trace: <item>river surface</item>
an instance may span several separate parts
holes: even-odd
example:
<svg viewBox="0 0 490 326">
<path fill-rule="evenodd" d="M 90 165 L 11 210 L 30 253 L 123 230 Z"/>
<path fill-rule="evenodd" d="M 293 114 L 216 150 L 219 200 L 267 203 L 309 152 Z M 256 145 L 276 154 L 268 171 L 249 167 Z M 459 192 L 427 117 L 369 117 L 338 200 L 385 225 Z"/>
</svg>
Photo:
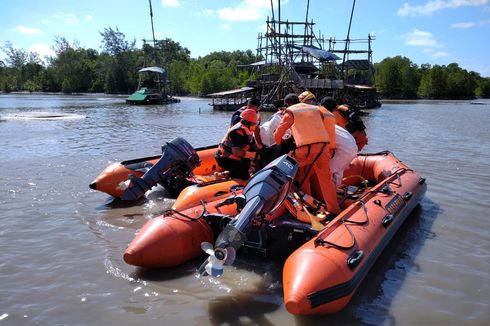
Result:
<svg viewBox="0 0 490 326">
<path fill-rule="evenodd" d="M 185 98 L 178 104 L 142 107 L 125 105 L 123 97 L 0 94 L 0 325 L 328 325 L 488 325 L 490 318 L 490 236 L 490 101 L 466 102 L 431 102 L 400 104 L 385 104 L 364 116 L 369 139 L 365 152 L 389 150 L 427 179 L 428 190 L 426 196 L 399 231 L 370 272 L 345 310 L 330 316 L 296 317 L 287 313 L 282 300 L 281 265 L 275 262 L 240 259 L 219 279 L 197 277 L 196 269 L 203 257 L 173 269 L 152 271 L 135 268 L 124 263 L 122 254 L 138 229 L 149 219 L 159 214 L 173 202 L 158 196 L 134 205 L 111 205 L 107 195 L 89 189 L 88 184 L 111 162 L 159 154 L 161 145 L 179 135 L 197 147 L 217 143 L 225 132 L 231 114 L 227 112 L 214 112 L 206 100 Z"/>
</svg>

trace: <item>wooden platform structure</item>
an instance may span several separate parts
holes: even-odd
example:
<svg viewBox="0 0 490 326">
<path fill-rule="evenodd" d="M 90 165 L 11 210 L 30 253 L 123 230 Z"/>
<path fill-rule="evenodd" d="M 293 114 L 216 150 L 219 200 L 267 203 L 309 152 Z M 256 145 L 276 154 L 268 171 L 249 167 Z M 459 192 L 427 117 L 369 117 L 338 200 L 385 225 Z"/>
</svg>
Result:
<svg viewBox="0 0 490 326">
<path fill-rule="evenodd" d="M 278 19 L 275 18 L 275 10 L 271 1 L 272 17 L 266 17 L 266 33 L 258 33 L 257 54 L 265 60 L 240 67 L 251 70 L 256 79 L 248 81 L 246 88 L 224 92 L 209 94 L 213 99 L 213 108 L 220 110 L 228 108 L 232 110 L 235 104 L 243 105 L 247 98 L 254 97 L 260 98 L 265 108 L 274 108 L 274 104 L 282 100 L 286 94 L 293 92 L 298 94 L 306 90 L 313 92 L 320 99 L 325 96 L 332 96 L 340 103 L 346 103 L 355 108 L 362 109 L 380 106 L 378 93 L 372 83 L 374 71 L 372 63 L 372 55 L 371 42 L 375 39 L 370 35 L 365 39 L 349 39 L 350 25 L 347 38 L 342 40 L 331 38 L 327 39 L 314 33 L 315 22 L 308 20 L 309 1 L 308 2 L 305 21 L 295 21 L 281 20 L 280 0 L 278 3 Z M 355 3 L 354 0 L 351 21 Z M 365 56 L 359 60 L 358 56 Z"/>
</svg>

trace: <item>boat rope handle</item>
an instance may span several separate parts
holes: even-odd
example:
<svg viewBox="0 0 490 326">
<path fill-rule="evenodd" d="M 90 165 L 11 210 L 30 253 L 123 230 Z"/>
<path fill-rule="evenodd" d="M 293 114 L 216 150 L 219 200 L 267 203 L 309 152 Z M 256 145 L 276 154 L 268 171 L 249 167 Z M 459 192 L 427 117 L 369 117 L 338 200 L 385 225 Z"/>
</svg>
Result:
<svg viewBox="0 0 490 326">
<path fill-rule="evenodd" d="M 359 199 L 355 202 L 359 204 L 364 212 L 366 219 L 367 220 L 361 221 L 352 221 L 348 219 L 343 219 L 341 220 L 345 223 L 348 222 L 352 224 L 359 225 L 363 225 L 369 222 L 369 218 L 367 209 L 365 205 L 365 202 L 361 199 Z"/>
<path fill-rule="evenodd" d="M 316 239 L 314 244 L 323 245 L 321 246 L 328 245 L 341 250 L 348 250 L 354 247 L 356 243 L 356 241 L 355 237 L 353 233 L 350 229 L 347 224 L 344 223 L 344 220 L 342 220 L 342 225 L 344 225 L 347 230 L 350 234 L 352 239 L 352 243 L 348 246 L 344 246 L 322 239 Z"/>
<path fill-rule="evenodd" d="M 195 217 L 194 217 L 184 214 L 177 210 L 173 209 L 172 208 L 164 211 L 163 213 L 164 217 L 168 217 L 172 215 L 172 214 L 176 214 L 180 216 L 188 219 L 191 221 L 196 221 L 202 218 L 207 212 L 204 200 L 201 201 L 201 202 L 203 209 L 202 213 L 199 216 Z"/>
<path fill-rule="evenodd" d="M 369 217 L 367 209 L 363 200 L 360 199 L 356 201 L 356 203 L 360 204 L 362 209 L 364 212 L 366 219 L 367 220 L 361 221 L 353 221 L 346 219 L 341 219 L 341 224 L 344 225 L 350 234 L 352 239 L 352 244 L 348 246 L 342 246 L 326 240 L 322 239 L 316 239 L 315 242 L 316 244 L 325 245 L 329 245 L 341 250 L 348 250 L 354 247 L 356 243 L 356 239 L 354 234 L 350 228 L 349 225 L 363 225 L 369 222 Z"/>
</svg>

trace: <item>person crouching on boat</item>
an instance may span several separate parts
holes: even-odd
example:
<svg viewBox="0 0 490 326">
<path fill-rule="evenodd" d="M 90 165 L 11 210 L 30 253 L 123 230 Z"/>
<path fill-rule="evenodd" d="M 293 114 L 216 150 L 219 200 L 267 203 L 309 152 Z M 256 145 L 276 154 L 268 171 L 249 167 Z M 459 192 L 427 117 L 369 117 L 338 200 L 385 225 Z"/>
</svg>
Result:
<svg viewBox="0 0 490 326">
<path fill-rule="evenodd" d="M 248 109 L 251 109 L 255 111 L 257 115 L 257 126 L 260 126 L 261 122 L 260 112 L 261 104 L 260 100 L 256 98 L 250 98 L 247 103 L 247 105 L 242 107 L 233 113 L 233 114 L 231 118 L 230 128 L 239 122 L 240 122 L 241 118 L 240 116 L 242 112 Z M 260 132 L 260 128 L 256 128 L 254 132 L 254 136 L 255 140 L 256 143 L 259 148 L 262 148 L 263 144 L 261 140 Z"/>
<path fill-rule="evenodd" d="M 355 139 L 348 131 L 337 124 L 337 120 L 335 120 L 336 124 L 334 125 L 335 133 L 336 146 L 330 161 L 330 166 L 332 174 L 332 178 L 334 182 L 337 187 L 341 186 L 343 175 L 343 171 L 348 167 L 351 162 L 357 155 L 357 151 L 358 151 Z M 330 101 L 336 102 L 331 98 L 324 98 L 320 103 L 325 104 L 329 107 L 333 105 L 329 105 Z M 324 105 L 320 105 L 320 108 L 332 114 Z M 324 99 L 329 99 L 328 101 Z"/>
<path fill-rule="evenodd" d="M 326 97 L 321 100 L 320 105 L 321 105 L 333 113 L 335 117 L 336 124 L 345 129 L 353 136 L 356 142 L 358 151 L 361 151 L 364 146 L 368 144 L 368 139 L 367 135 L 365 131 L 366 128 L 363 122 L 358 113 L 351 109 L 346 105 L 338 105 L 334 99 L 330 97 Z"/>
<path fill-rule="evenodd" d="M 328 147 L 330 140 L 323 123 L 324 118 L 323 115 L 317 106 L 300 102 L 297 94 L 288 94 L 284 99 L 284 103 L 287 107 L 279 125 L 274 134 L 275 143 L 279 145 L 286 130 L 291 129 L 291 133 L 295 143 L 296 147 L 292 152 L 292 156 L 298 161 L 300 169 L 296 175 L 295 180 L 303 192 L 310 193 L 310 180 L 312 173 L 316 174 L 318 178 L 321 195 L 324 202 L 327 206 L 328 211 L 333 214 L 338 214 L 340 211 L 336 196 L 336 188 L 333 182 L 330 167 L 330 155 Z"/>
<path fill-rule="evenodd" d="M 251 160 L 255 158 L 257 147 L 254 138 L 254 131 L 256 128 L 258 120 L 256 111 L 252 109 L 245 109 L 240 115 L 241 120 L 229 129 L 219 145 L 215 157 L 218 164 L 223 170 L 228 171 L 231 178 L 236 178 L 246 180 L 251 176 L 249 172 L 251 164 Z"/>
<path fill-rule="evenodd" d="M 289 153 L 294 148 L 294 142 L 292 139 L 290 130 L 286 130 L 285 134 L 283 135 L 281 144 L 277 145 L 274 139 L 274 133 L 280 123 L 281 119 L 285 112 L 285 107 L 282 103 L 277 109 L 277 110 L 270 118 L 270 119 L 259 126 L 261 140 L 264 147 L 259 151 L 259 160 L 257 160 L 257 167 L 261 168 L 281 155 Z"/>
</svg>

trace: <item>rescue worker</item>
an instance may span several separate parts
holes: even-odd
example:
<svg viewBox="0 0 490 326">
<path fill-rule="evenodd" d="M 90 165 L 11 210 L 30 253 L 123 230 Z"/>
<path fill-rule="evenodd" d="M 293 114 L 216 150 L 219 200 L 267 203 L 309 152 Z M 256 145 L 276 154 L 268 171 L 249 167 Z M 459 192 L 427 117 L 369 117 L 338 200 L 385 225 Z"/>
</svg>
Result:
<svg viewBox="0 0 490 326">
<path fill-rule="evenodd" d="M 298 97 L 300 102 L 313 105 L 317 105 L 318 104 L 316 98 L 316 97 L 312 92 L 308 91 L 303 91 Z"/>
<path fill-rule="evenodd" d="M 318 106 L 318 108 L 322 113 L 324 120 L 323 119 L 325 130 L 327 131 L 329 138 L 329 150 L 332 158 L 335 154 L 336 145 L 336 139 L 335 122 L 334 115 L 323 106 Z M 317 101 L 316 97 L 313 93 L 309 91 L 305 91 L 298 96 L 300 102 L 317 106 Z"/>
<path fill-rule="evenodd" d="M 255 156 L 256 147 L 253 135 L 257 125 L 257 113 L 252 109 L 245 109 L 240 115 L 241 120 L 229 129 L 219 145 L 215 157 L 218 165 L 226 171 L 230 172 L 230 177 L 246 180 L 249 179 L 250 175 L 249 170 L 251 165 L 251 161 Z"/>
<path fill-rule="evenodd" d="M 261 104 L 260 100 L 256 98 L 252 98 L 248 100 L 247 105 L 242 107 L 234 112 L 231 119 L 230 127 L 234 125 L 239 122 L 240 122 L 241 118 L 240 117 L 241 113 L 247 109 L 253 109 L 257 114 L 258 119 L 257 119 L 259 126 L 260 124 L 260 114 L 259 112 Z"/>
<path fill-rule="evenodd" d="M 260 125 L 261 120 L 260 116 L 260 112 L 261 103 L 259 99 L 255 98 L 252 98 L 248 100 L 247 105 L 242 107 L 233 113 L 230 126 L 231 127 L 237 123 L 240 122 L 240 117 L 241 113 L 247 109 L 251 109 L 255 111 L 257 116 L 257 125 Z M 258 148 L 262 148 L 264 146 L 263 145 L 260 134 L 260 128 L 256 128 L 254 132 L 254 136 L 256 144 L 257 144 Z"/>
<path fill-rule="evenodd" d="M 357 113 L 346 105 L 337 105 L 337 103 L 332 97 L 326 97 L 321 100 L 320 105 L 324 107 L 328 110 L 332 112 L 335 116 L 336 124 L 345 129 L 353 136 L 355 140 L 357 145 L 358 151 L 361 151 L 364 146 L 368 143 L 368 139 L 367 135 L 365 131 L 366 128 L 362 120 Z"/>
<path fill-rule="evenodd" d="M 284 103 L 287 107 L 279 125 L 274 134 L 275 143 L 279 145 L 286 130 L 291 129 L 291 133 L 295 143 L 296 148 L 292 151 L 292 155 L 298 162 L 300 168 L 295 178 L 298 183 L 301 190 L 306 193 L 311 193 L 310 188 L 310 179 L 313 172 L 318 178 L 321 197 L 326 205 L 329 212 L 337 215 L 340 211 L 336 196 L 336 188 L 333 182 L 330 167 L 330 156 L 328 148 L 329 142 L 329 136 L 323 124 L 324 118 L 317 106 L 300 103 L 297 94 L 288 94 L 284 99 Z"/>
<path fill-rule="evenodd" d="M 324 125 L 331 141 L 330 140 L 329 148 L 331 156 L 330 165 L 333 181 L 337 187 L 341 186 L 343 175 L 343 171 L 348 167 L 350 163 L 357 155 L 357 148 L 355 140 L 351 134 L 348 131 L 336 124 L 335 115 L 323 106 L 318 107 L 324 116 Z M 299 95 L 300 102 L 312 104 L 317 103 L 315 95 L 308 91 L 306 91 Z M 312 192 L 315 192 L 316 182 L 320 182 L 313 177 L 312 186 Z M 336 141 L 332 141 L 333 138 Z"/>
<path fill-rule="evenodd" d="M 332 178 L 336 186 L 338 187 L 342 186 L 343 172 L 357 155 L 357 146 L 356 142 L 354 138 L 347 130 L 343 128 L 338 125 L 335 125 L 336 137 L 336 144 L 335 155 L 331 158 L 330 165 L 331 170 L 332 174 Z"/>
</svg>

